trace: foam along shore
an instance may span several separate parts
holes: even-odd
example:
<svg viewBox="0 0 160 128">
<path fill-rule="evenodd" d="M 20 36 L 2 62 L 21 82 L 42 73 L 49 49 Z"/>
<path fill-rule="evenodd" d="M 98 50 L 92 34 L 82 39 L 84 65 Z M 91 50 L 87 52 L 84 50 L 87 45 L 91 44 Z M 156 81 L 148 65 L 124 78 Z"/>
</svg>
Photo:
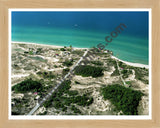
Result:
<svg viewBox="0 0 160 128">
<path fill-rule="evenodd" d="M 35 45 L 44 46 L 56 48 L 64 48 L 64 46 L 50 45 L 52 44 L 48 45 L 50 44 L 43 44 L 30 42 L 21 42 L 15 41 L 11 41 L 11 43 L 22 44 L 28 44 Z M 87 48 L 82 48 L 72 47 L 75 49 L 89 49 Z M 70 46 L 65 46 L 68 47 Z"/>
<path fill-rule="evenodd" d="M 149 69 L 149 65 L 142 64 L 138 63 L 135 63 L 124 61 L 114 56 L 111 56 L 111 58 L 115 59 L 124 63 L 131 66 L 144 68 L 144 67 L 148 69 Z"/>
</svg>

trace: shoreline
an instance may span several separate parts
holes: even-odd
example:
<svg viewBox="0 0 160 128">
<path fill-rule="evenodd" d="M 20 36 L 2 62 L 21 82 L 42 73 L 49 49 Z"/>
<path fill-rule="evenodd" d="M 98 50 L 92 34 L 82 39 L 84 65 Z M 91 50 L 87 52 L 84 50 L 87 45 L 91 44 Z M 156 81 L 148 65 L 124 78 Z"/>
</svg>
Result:
<svg viewBox="0 0 160 128">
<path fill-rule="evenodd" d="M 141 67 L 141 68 L 145 67 L 145 68 L 149 69 L 149 65 L 148 65 L 137 63 L 130 62 L 122 60 L 114 56 L 111 56 L 111 58 L 115 59 L 124 63 L 131 66 L 137 67 Z"/>
<path fill-rule="evenodd" d="M 137 67 L 141 67 L 141 68 L 145 67 L 145 68 L 149 69 L 149 65 L 147 65 L 139 63 L 135 63 L 122 60 L 114 56 L 111 56 L 111 58 L 115 59 L 124 63 L 131 66 Z M 46 44 L 42 44 L 29 42 L 25 42 L 11 41 L 11 43 L 20 44 L 30 44 L 35 45 L 46 46 L 56 48 L 63 48 L 64 46 L 50 45 Z M 90 49 L 88 48 L 82 48 L 72 47 L 75 49 Z"/>
<path fill-rule="evenodd" d="M 27 44 L 36 45 L 45 46 L 57 48 L 64 48 L 64 46 L 60 46 L 47 44 L 43 44 L 30 42 L 23 42 L 15 41 L 11 41 L 11 43 L 20 44 Z M 78 49 L 90 49 L 88 48 L 83 48 L 73 47 L 71 48 Z M 70 46 L 65 46 L 68 47 Z"/>
</svg>

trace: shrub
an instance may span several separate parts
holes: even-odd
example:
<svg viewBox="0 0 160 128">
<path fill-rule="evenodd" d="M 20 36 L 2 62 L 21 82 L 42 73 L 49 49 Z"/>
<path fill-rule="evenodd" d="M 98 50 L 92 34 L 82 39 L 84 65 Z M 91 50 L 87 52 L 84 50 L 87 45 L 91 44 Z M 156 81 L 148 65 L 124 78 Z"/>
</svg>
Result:
<svg viewBox="0 0 160 128">
<path fill-rule="evenodd" d="M 72 105 L 71 110 L 75 112 L 73 113 L 77 113 L 77 114 L 82 112 L 77 108 L 76 109 L 75 105 Z"/>
<path fill-rule="evenodd" d="M 78 91 L 76 90 L 72 90 L 67 93 L 71 96 L 73 96 L 78 95 Z"/>
<path fill-rule="evenodd" d="M 66 51 L 66 49 L 64 48 L 60 48 L 61 51 Z"/>
<path fill-rule="evenodd" d="M 64 62 L 63 61 L 63 65 L 69 67 L 73 65 L 73 61 L 67 60 Z"/>
<path fill-rule="evenodd" d="M 32 55 L 33 55 L 33 51 L 29 51 L 29 54 Z"/>
<path fill-rule="evenodd" d="M 57 68 L 59 66 L 55 65 L 54 64 L 54 68 Z"/>
<path fill-rule="evenodd" d="M 101 66 L 103 65 L 103 62 L 97 61 L 91 61 L 91 63 L 96 65 Z"/>
<path fill-rule="evenodd" d="M 54 73 L 50 71 L 48 72 L 43 72 L 39 71 L 38 73 L 37 71 L 37 75 L 38 75 L 46 79 L 47 78 L 51 79 L 55 78 L 55 77 Z"/>
<path fill-rule="evenodd" d="M 115 69 L 113 73 L 112 72 L 111 76 L 119 76 L 119 74 L 120 76 L 119 71 L 116 63 L 115 65 Z"/>
<path fill-rule="evenodd" d="M 65 68 L 64 70 L 63 68 L 62 74 L 65 75 L 71 70 L 69 68 Z"/>
<path fill-rule="evenodd" d="M 80 82 L 76 81 L 75 82 L 76 84 L 80 84 Z"/>
<path fill-rule="evenodd" d="M 128 78 L 129 75 L 132 74 L 132 70 L 125 70 L 125 69 L 120 72 L 123 74 L 123 78 Z"/>
</svg>

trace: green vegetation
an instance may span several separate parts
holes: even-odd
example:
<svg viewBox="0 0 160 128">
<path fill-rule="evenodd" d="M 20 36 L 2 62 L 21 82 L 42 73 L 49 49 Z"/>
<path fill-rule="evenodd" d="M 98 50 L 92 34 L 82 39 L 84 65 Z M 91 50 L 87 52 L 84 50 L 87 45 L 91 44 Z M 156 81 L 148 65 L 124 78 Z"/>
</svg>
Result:
<svg viewBox="0 0 160 128">
<path fill-rule="evenodd" d="M 73 60 L 65 60 L 65 62 L 63 62 L 63 65 L 69 67 L 73 65 Z"/>
<path fill-rule="evenodd" d="M 16 64 L 13 64 L 13 68 L 17 70 L 21 69 L 19 68 L 21 67 Z"/>
<path fill-rule="evenodd" d="M 143 83 L 148 84 L 148 80 L 145 79 L 144 76 L 148 76 L 149 74 L 149 73 L 148 69 L 145 68 L 135 67 L 128 65 L 125 64 L 119 61 L 118 64 L 120 65 L 118 66 L 124 69 L 122 72 L 123 76 L 123 78 L 127 78 L 129 74 L 132 74 L 132 70 L 131 72 L 132 68 L 135 72 L 135 77 L 137 80 L 141 80 Z M 128 68 L 128 72 L 127 70 Z"/>
<path fill-rule="evenodd" d="M 92 51 L 95 53 L 100 52 L 100 50 L 98 48 L 94 47 L 92 47 L 91 50 Z"/>
<path fill-rule="evenodd" d="M 139 80 L 140 80 L 146 84 L 148 84 L 148 80 L 144 79 L 145 74 L 147 77 L 149 74 L 148 70 L 147 69 L 139 68 L 134 68 L 135 72 L 135 78 Z"/>
<path fill-rule="evenodd" d="M 34 60 L 37 60 L 43 62 L 47 62 L 47 60 L 42 58 L 43 57 L 37 57 L 39 56 L 34 57 L 32 56 L 27 57 L 30 58 Z"/>
<path fill-rule="evenodd" d="M 19 83 L 12 87 L 12 90 L 16 92 L 17 93 L 21 92 L 22 93 L 32 91 L 42 91 L 43 89 L 43 87 L 41 83 L 37 81 L 33 81 L 32 79 L 28 79 L 26 80 L 25 80 Z"/>
<path fill-rule="evenodd" d="M 68 92 L 68 95 L 73 96 L 78 95 L 78 91 L 76 90 L 72 90 Z"/>
<path fill-rule="evenodd" d="M 131 72 L 132 68 L 135 72 L 135 77 L 137 80 L 141 80 L 143 83 L 148 84 L 148 80 L 145 79 L 144 76 L 148 76 L 149 74 L 148 68 L 147 70 L 144 66 L 144 68 L 129 66 L 131 65 L 127 65 L 119 61 L 118 63 L 120 68 L 121 68 L 125 69 L 122 71 L 123 77 L 123 78 L 127 78 L 128 76 L 128 75 L 132 74 L 132 70 Z"/>
<path fill-rule="evenodd" d="M 46 108 L 52 105 L 52 102 L 48 101 L 47 100 L 44 104 L 44 108 L 45 106 Z"/>
<path fill-rule="evenodd" d="M 133 82 L 129 81 L 124 82 L 129 85 L 131 85 L 131 83 Z"/>
<path fill-rule="evenodd" d="M 24 51 L 24 54 L 28 54 L 30 52 Z"/>
<path fill-rule="evenodd" d="M 57 68 L 59 66 L 55 65 L 54 64 L 54 68 Z"/>
<path fill-rule="evenodd" d="M 108 60 L 107 58 L 107 66 L 110 66 L 108 67 L 113 66 L 117 66 L 116 61 L 113 59 L 109 58 Z"/>
<path fill-rule="evenodd" d="M 80 84 L 80 82 L 76 81 L 75 80 L 75 84 Z"/>
<path fill-rule="evenodd" d="M 62 74 L 65 75 L 71 70 L 69 68 L 65 68 L 64 70 L 63 68 Z"/>
<path fill-rule="evenodd" d="M 72 87 L 70 87 L 71 81 L 67 80 L 69 81 L 64 81 L 58 89 L 58 92 L 53 92 L 55 93 L 51 96 L 50 100 L 49 100 L 44 103 L 44 107 L 47 107 L 45 108 L 52 106 L 53 106 L 58 109 L 60 108 L 64 109 L 65 107 L 63 103 L 64 102 L 59 101 L 64 99 L 62 97 L 63 93 L 66 93 L 70 91 L 68 90 Z M 54 102 L 54 104 L 51 103 Z"/>
<path fill-rule="evenodd" d="M 11 116 L 12 115 L 20 115 L 20 112 L 12 112 Z"/>
<path fill-rule="evenodd" d="M 60 48 L 61 51 L 66 51 L 66 49 L 64 48 Z"/>
<path fill-rule="evenodd" d="M 115 67 L 115 69 L 113 73 L 112 72 L 111 76 L 119 76 L 120 75 L 119 72 L 117 65 L 117 62 L 113 59 L 109 58 L 108 60 L 107 58 L 107 65 L 108 67 L 113 66 Z"/>
<path fill-rule="evenodd" d="M 125 69 L 120 72 L 123 74 L 123 78 L 128 78 L 129 75 L 132 74 L 132 70 L 128 69 L 128 70 Z"/>
<path fill-rule="evenodd" d="M 124 62 L 118 61 L 118 63 L 119 67 L 123 67 L 124 66 L 123 63 Z"/>
<path fill-rule="evenodd" d="M 30 100 L 30 98 L 28 97 L 23 97 L 22 99 L 20 98 L 16 98 L 12 99 L 12 102 L 14 102 L 14 104 L 12 104 L 12 108 L 13 107 L 17 109 L 12 109 L 12 115 L 24 115 L 25 114 L 24 111 L 24 106 L 25 108 L 29 106 L 28 104 Z"/>
<path fill-rule="evenodd" d="M 43 78 L 46 79 L 46 78 L 51 79 L 52 79 L 56 77 L 53 72 L 49 71 L 51 72 L 43 72 L 39 71 L 38 73 L 37 71 L 37 75 L 38 75 Z"/>
<path fill-rule="evenodd" d="M 115 69 L 113 73 L 112 72 L 111 76 L 119 76 L 120 75 L 119 72 L 117 65 L 115 65 Z"/>
<path fill-rule="evenodd" d="M 123 86 L 117 85 L 109 85 L 109 86 L 102 88 L 101 89 L 101 93 L 106 101 L 106 99 L 107 99 L 111 101 L 111 102 L 116 108 L 116 110 L 121 111 L 122 109 L 123 114 L 126 115 L 137 115 L 138 113 L 137 108 L 139 104 L 139 100 L 140 102 L 142 95 L 143 97 L 143 93 L 142 93 L 139 91 L 132 90 L 131 88 L 127 88 Z"/>
<path fill-rule="evenodd" d="M 80 96 L 79 94 L 78 96 L 64 97 L 63 98 L 64 104 L 69 106 L 70 104 L 74 103 L 80 106 L 88 106 L 93 103 L 93 97 L 89 97 L 85 95 Z"/>
<path fill-rule="evenodd" d="M 29 51 L 29 55 L 33 55 L 33 51 Z"/>
<path fill-rule="evenodd" d="M 82 56 L 84 52 L 80 50 L 74 50 L 74 52 L 73 50 L 71 54 L 76 54 L 80 56 Z"/>
<path fill-rule="evenodd" d="M 103 76 L 103 68 L 99 67 L 92 66 L 88 65 L 79 65 L 81 66 L 77 66 L 75 69 L 75 74 L 78 75 L 82 75 L 84 77 L 92 76 L 93 77 L 98 77 Z"/>
<path fill-rule="evenodd" d="M 85 95 L 81 96 L 77 96 L 73 98 L 72 96 L 73 103 L 76 103 L 81 106 L 88 106 L 93 103 L 93 99 L 91 96 L 90 98 Z"/>
<path fill-rule="evenodd" d="M 25 44 L 17 44 L 21 47 L 25 47 L 27 45 Z"/>
<path fill-rule="evenodd" d="M 74 90 L 68 90 L 71 88 L 70 83 L 71 85 L 71 81 L 67 80 L 65 81 L 64 81 L 58 89 L 58 91 L 54 93 L 51 97 L 49 101 L 47 101 L 44 103 L 44 107 L 47 107 L 45 108 L 52 106 L 56 108 L 57 109 L 61 109 L 62 111 L 66 111 L 67 109 L 70 105 L 72 106 L 71 109 L 74 113 L 81 113 L 79 109 L 78 109 L 72 104 L 76 104 L 82 106 L 88 106 L 93 103 L 93 98 L 91 97 L 85 96 L 87 95 L 83 95 L 81 96 L 77 94 L 79 94 L 78 91 Z M 65 95 L 63 94 L 67 95 L 67 96 L 63 96 Z M 69 96 L 68 98 L 68 94 Z"/>
<path fill-rule="evenodd" d="M 127 69 L 132 69 L 137 68 L 129 65 L 126 65 L 126 64 L 120 61 L 118 61 L 118 64 L 120 68 Z"/>
<path fill-rule="evenodd" d="M 42 49 L 43 48 L 37 48 L 36 54 L 39 54 L 43 52 Z"/>
<path fill-rule="evenodd" d="M 38 114 L 41 115 L 46 115 L 47 113 L 47 111 L 43 111 L 45 112 Z"/>
<path fill-rule="evenodd" d="M 103 62 L 97 61 L 91 61 L 91 63 L 96 65 L 101 66 L 103 65 Z"/>
<path fill-rule="evenodd" d="M 81 112 L 77 107 L 76 109 L 75 105 L 72 105 L 71 110 L 75 113 L 81 113 Z"/>
</svg>

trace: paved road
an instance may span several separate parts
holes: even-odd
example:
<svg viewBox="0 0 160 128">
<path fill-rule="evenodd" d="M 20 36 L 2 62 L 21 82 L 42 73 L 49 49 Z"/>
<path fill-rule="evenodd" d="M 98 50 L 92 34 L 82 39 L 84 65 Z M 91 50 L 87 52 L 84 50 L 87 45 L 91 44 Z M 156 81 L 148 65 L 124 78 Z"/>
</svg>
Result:
<svg viewBox="0 0 160 128">
<path fill-rule="evenodd" d="M 75 68 L 77 66 L 78 66 L 83 59 L 87 54 L 88 52 L 88 48 L 80 59 L 69 72 L 69 73 L 65 75 L 65 76 L 61 81 L 61 82 L 54 87 L 41 101 L 27 114 L 30 115 L 31 115 L 44 103 L 52 94 L 62 83 L 71 73 Z"/>
</svg>

